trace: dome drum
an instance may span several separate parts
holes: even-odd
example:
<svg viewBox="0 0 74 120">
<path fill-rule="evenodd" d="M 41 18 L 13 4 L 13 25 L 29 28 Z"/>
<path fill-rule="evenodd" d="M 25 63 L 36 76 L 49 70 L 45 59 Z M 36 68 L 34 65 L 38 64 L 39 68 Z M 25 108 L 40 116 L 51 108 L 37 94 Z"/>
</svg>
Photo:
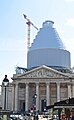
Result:
<svg viewBox="0 0 74 120">
<path fill-rule="evenodd" d="M 70 62 L 70 54 L 67 50 L 59 49 L 39 49 L 37 50 L 29 51 L 28 56 L 27 55 L 28 59 L 27 63 L 28 61 L 27 66 L 29 68 L 43 65 L 52 66 L 62 66 L 60 67 L 70 69 L 70 65 L 71 67 Z"/>
</svg>

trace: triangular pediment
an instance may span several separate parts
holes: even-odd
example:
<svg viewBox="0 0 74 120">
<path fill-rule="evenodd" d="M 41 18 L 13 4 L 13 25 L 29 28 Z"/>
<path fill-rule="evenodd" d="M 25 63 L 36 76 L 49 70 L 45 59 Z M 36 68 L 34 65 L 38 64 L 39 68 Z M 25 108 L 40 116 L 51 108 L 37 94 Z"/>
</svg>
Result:
<svg viewBox="0 0 74 120">
<path fill-rule="evenodd" d="M 63 73 L 53 69 L 49 67 L 43 65 L 43 66 L 38 67 L 31 70 L 22 75 L 18 76 L 20 77 L 29 78 L 55 78 L 53 77 L 57 78 L 64 77 L 69 77 Z"/>
</svg>

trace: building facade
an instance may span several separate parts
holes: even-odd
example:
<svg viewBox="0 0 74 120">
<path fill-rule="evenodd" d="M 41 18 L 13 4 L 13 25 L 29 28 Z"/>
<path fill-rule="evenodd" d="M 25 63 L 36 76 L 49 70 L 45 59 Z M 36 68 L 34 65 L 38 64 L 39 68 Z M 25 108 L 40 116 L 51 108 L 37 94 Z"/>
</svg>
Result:
<svg viewBox="0 0 74 120">
<path fill-rule="evenodd" d="M 74 75 L 71 70 L 70 56 L 70 52 L 66 50 L 58 34 L 54 28 L 53 27 L 53 21 L 47 21 L 43 23 L 43 26 L 38 33 L 38 34 L 34 40 L 34 41 L 30 48 L 29 49 L 27 56 L 27 68 L 21 69 L 18 67 L 19 69 L 16 70 L 16 74 L 13 74 L 12 80 L 14 81 L 8 85 L 10 86 L 8 88 L 7 86 L 6 103 L 6 108 L 12 111 L 28 111 L 32 110 L 39 111 L 44 111 L 45 107 L 49 105 L 53 105 L 56 102 L 70 98 L 74 97 Z M 2 108 L 4 108 L 4 95 L 5 97 L 4 87 L 2 87 L 2 95 L 3 101 Z M 24 71 L 22 72 L 22 74 L 20 70 Z"/>
<path fill-rule="evenodd" d="M 9 109 L 13 111 L 27 111 L 33 109 L 34 109 L 35 106 L 36 111 L 43 111 L 46 105 L 52 105 L 56 102 L 70 98 L 74 97 L 74 81 L 73 74 L 71 77 L 71 74 L 65 74 L 50 68 L 46 66 L 41 66 L 37 68 L 36 68 L 25 73 L 21 75 L 13 75 L 13 82 L 7 89 L 7 109 Z M 35 94 L 37 95 L 36 100 L 36 104 L 33 100 L 33 98 Z"/>
</svg>

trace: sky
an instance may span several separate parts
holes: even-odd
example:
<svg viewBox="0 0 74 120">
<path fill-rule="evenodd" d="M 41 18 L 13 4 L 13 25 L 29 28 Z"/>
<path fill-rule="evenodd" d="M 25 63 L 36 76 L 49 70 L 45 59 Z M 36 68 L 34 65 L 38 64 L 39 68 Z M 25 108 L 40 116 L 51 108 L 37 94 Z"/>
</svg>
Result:
<svg viewBox="0 0 74 120">
<path fill-rule="evenodd" d="M 42 23 L 47 20 L 51 20 L 54 21 L 54 26 L 56 29 L 60 37 L 65 45 L 67 50 L 70 51 L 71 55 L 71 67 L 73 67 L 74 65 L 74 0 L 0 0 L 0 84 L 1 84 L 3 79 L 4 79 L 5 74 L 7 74 L 9 80 L 11 81 L 11 77 L 15 74 L 15 70 L 17 66 L 24 67 L 26 68 L 27 66 L 27 26 L 26 22 L 28 22 L 24 19 L 23 14 L 24 14 L 32 21 L 34 25 L 40 29 L 42 27 Z M 31 27 L 31 43 L 32 43 L 38 31 L 32 26 Z"/>
</svg>

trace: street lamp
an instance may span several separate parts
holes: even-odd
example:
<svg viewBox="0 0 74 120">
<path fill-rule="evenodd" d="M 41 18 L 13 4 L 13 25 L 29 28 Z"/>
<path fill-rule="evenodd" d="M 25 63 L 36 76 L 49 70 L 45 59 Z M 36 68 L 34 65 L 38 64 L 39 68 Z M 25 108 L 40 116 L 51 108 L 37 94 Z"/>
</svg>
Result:
<svg viewBox="0 0 74 120">
<path fill-rule="evenodd" d="M 7 75 L 5 75 L 5 79 L 4 77 L 2 84 L 5 88 L 5 92 L 4 105 L 4 110 L 6 110 L 6 87 L 8 86 L 9 82 L 8 78 L 7 80 Z"/>
<path fill-rule="evenodd" d="M 37 98 L 37 94 L 35 92 L 34 96 L 35 100 Z"/>
<path fill-rule="evenodd" d="M 34 120 L 38 120 L 38 116 L 35 114 L 37 114 L 36 109 L 36 100 L 37 96 L 36 92 L 33 96 L 33 110 L 34 116 Z"/>
<path fill-rule="evenodd" d="M 36 100 L 37 96 L 36 92 L 33 96 L 33 110 L 36 110 Z"/>
<path fill-rule="evenodd" d="M 43 104 L 43 106 L 44 110 L 42 111 L 46 112 L 46 99 L 44 99 Z"/>
</svg>

